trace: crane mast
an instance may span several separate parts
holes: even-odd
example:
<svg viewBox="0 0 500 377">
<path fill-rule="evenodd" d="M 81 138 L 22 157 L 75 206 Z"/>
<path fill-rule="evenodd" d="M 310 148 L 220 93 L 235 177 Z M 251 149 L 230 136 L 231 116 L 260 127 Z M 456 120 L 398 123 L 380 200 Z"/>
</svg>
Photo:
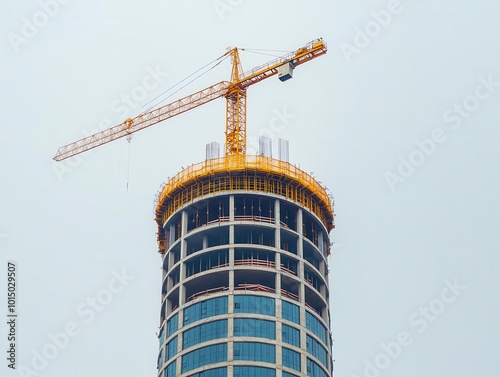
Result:
<svg viewBox="0 0 500 377">
<path fill-rule="evenodd" d="M 237 84 L 240 78 L 241 66 L 238 50 L 236 47 L 231 50 L 232 58 L 232 64 L 231 83 L 226 96 L 226 110 L 227 114 L 226 121 L 226 156 L 244 154 L 246 153 L 246 89 L 242 88 Z"/>
<path fill-rule="evenodd" d="M 310 42 L 304 46 L 293 52 L 257 67 L 247 72 L 243 72 L 237 47 L 230 49 L 224 55 L 230 54 L 232 59 L 232 68 L 230 81 L 223 81 L 163 106 L 154 109 L 134 117 L 130 118 L 115 126 L 59 148 L 53 160 L 61 161 L 123 137 L 126 137 L 134 133 L 222 97 L 226 97 L 226 156 L 246 156 L 246 89 L 250 86 L 272 76 L 279 74 L 280 81 L 285 81 L 290 78 L 294 68 L 327 52 L 327 47 L 325 42 L 320 38 Z M 285 69 L 281 77 L 280 69 Z"/>
</svg>

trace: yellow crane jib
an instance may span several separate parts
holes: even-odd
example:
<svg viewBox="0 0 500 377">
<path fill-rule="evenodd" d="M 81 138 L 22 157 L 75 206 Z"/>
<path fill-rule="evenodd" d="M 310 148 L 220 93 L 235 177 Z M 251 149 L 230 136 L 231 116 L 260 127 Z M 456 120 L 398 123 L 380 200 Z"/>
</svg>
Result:
<svg viewBox="0 0 500 377">
<path fill-rule="evenodd" d="M 232 67 L 230 81 L 223 81 L 173 102 L 154 109 L 132 118 L 126 120 L 118 125 L 79 140 L 59 148 L 54 159 L 58 162 L 123 137 L 129 137 L 134 133 L 207 103 L 217 98 L 226 97 L 226 156 L 246 155 L 246 90 L 249 86 L 275 75 L 283 82 L 292 78 L 293 70 L 298 66 L 327 52 L 327 44 L 320 38 L 312 41 L 291 53 L 268 62 L 249 71 L 242 72 L 238 48 L 229 49 L 225 55 L 230 54 L 232 58 Z"/>
</svg>

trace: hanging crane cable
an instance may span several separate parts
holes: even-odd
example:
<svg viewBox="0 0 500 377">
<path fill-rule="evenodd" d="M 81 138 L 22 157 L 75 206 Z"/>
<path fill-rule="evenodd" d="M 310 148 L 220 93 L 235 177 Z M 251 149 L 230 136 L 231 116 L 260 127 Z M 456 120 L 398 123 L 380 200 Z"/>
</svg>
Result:
<svg viewBox="0 0 500 377">
<path fill-rule="evenodd" d="M 132 134 L 129 134 L 126 138 L 126 139 L 128 142 L 129 149 L 128 158 L 127 177 L 126 188 L 127 193 L 128 191 L 129 186 L 130 170 L 130 166 L 131 150 L 131 146 Z"/>
</svg>

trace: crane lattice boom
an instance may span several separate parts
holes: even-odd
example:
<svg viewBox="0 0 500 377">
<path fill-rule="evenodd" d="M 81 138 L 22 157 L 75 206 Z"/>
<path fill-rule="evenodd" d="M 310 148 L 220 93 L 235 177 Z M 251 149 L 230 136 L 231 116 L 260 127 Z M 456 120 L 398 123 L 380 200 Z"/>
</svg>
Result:
<svg viewBox="0 0 500 377">
<path fill-rule="evenodd" d="M 310 42 L 303 47 L 289 54 L 246 72 L 242 73 L 241 64 L 237 48 L 230 49 L 225 55 L 231 54 L 232 58 L 231 81 L 223 81 L 178 100 L 144 113 L 134 118 L 130 118 L 113 127 L 59 148 L 53 160 L 61 161 L 117 139 L 124 137 L 202 105 L 220 97 L 226 97 L 226 156 L 246 154 L 246 89 L 250 86 L 272 76 L 278 74 L 279 68 L 288 64 L 291 70 L 299 65 L 326 53 L 327 49 L 326 43 L 320 38 Z M 279 77 L 283 81 L 288 79 Z"/>
</svg>

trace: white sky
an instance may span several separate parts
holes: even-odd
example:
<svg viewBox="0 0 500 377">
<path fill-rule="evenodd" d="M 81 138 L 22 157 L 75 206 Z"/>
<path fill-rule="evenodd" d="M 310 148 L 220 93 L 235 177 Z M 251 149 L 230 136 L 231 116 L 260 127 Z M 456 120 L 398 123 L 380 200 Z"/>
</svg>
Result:
<svg viewBox="0 0 500 377">
<path fill-rule="evenodd" d="M 135 135 L 130 148 L 124 139 L 84 154 L 80 160 L 60 165 L 56 175 L 52 158 L 58 147 L 83 137 L 109 118 L 111 126 L 139 113 L 144 104 L 224 52 L 228 46 L 291 51 L 320 36 L 329 46 L 328 54 L 297 68 L 291 81 L 282 84 L 274 77 L 248 89 L 248 132 L 250 140 L 270 127 L 278 111 L 291 117 L 271 134 L 276 147 L 278 137 L 290 139 L 290 159 L 329 187 L 336 199 L 336 228 L 331 235 L 336 244 L 330 261 L 336 377 L 378 377 L 375 370 L 364 370 L 368 362 L 381 367 L 380 376 L 498 376 L 499 267 L 498 236 L 499 189 L 500 85 L 483 86 L 482 81 L 500 82 L 500 3 L 493 1 L 374 1 L 249 1 L 145 1 L 140 3 L 68 1 L 45 17 L 37 1 L 6 2 L 2 7 L 0 29 L 1 70 L 0 141 L 0 317 L 6 323 L 6 260 L 18 263 L 18 366 L 32 367 L 33 352 L 42 352 L 53 335 L 74 322 L 80 332 L 36 375 L 54 377 L 155 376 L 161 275 L 153 217 L 154 197 L 161 183 L 184 167 L 204 159 L 205 143 L 223 140 L 225 103 L 219 100 Z M 87 298 L 97 297 L 123 268 L 134 277 L 108 304 L 90 320 Z M 230 77 L 229 64 L 225 62 L 177 95 L 185 95 Z M 120 96 L 138 92 L 150 69 L 163 72 L 145 98 L 124 109 Z M 247 69 L 273 58 L 242 52 L 243 67 Z M 456 279 L 467 288 L 458 295 L 445 291 L 446 304 L 440 301 L 443 289 Z M 438 140 L 425 156 L 414 143 L 433 136 Z M 405 334 L 408 338 L 400 353 L 382 348 Z M 418 165 L 397 179 L 400 156 Z M 42 26 L 23 39 L 23 25 L 34 18 Z M 7 348 L 7 325 L 0 326 L 0 350 Z M 8 369 L 2 356 L 0 375 L 19 375 Z M 432 318 L 426 320 L 418 311 L 430 305 Z M 389 7 L 393 12 L 389 21 L 386 13 L 372 14 Z M 358 30 L 366 30 L 372 36 L 360 37 Z M 391 173 L 393 191 L 387 181 Z"/>
</svg>

